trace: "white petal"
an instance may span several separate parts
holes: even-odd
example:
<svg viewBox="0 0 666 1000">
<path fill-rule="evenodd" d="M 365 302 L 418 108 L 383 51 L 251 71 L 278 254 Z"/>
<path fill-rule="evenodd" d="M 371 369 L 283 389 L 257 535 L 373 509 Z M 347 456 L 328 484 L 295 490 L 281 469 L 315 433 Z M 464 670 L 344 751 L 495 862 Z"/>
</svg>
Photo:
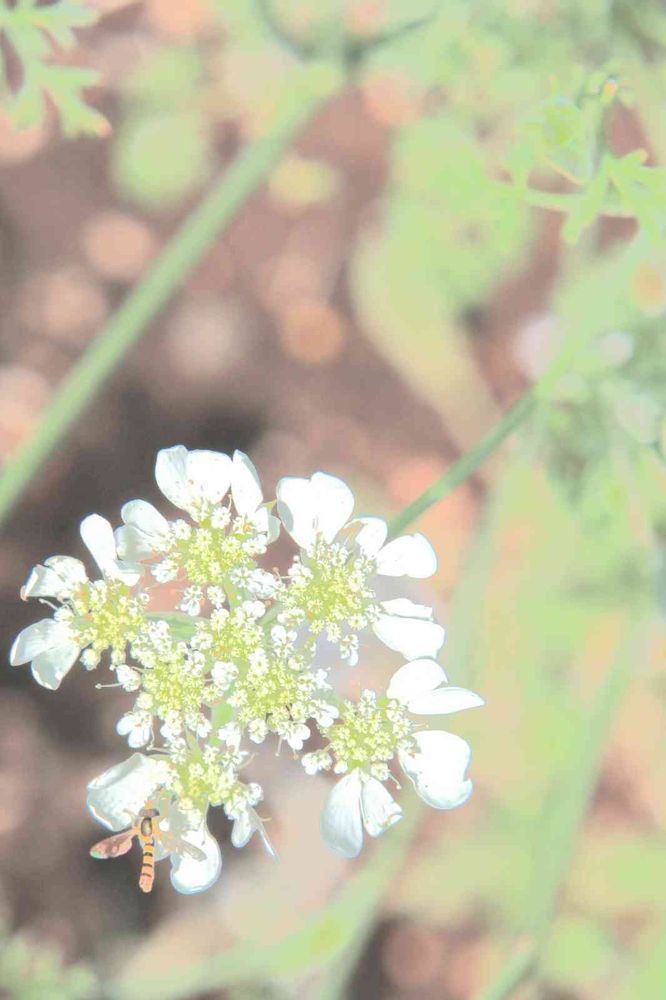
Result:
<svg viewBox="0 0 666 1000">
<path fill-rule="evenodd" d="M 231 835 L 231 840 L 233 847 L 239 848 L 245 847 L 256 831 L 258 832 L 262 840 L 264 847 L 269 855 L 276 858 L 276 853 L 269 840 L 264 829 L 264 825 L 254 809 L 248 806 L 234 822 Z"/>
<path fill-rule="evenodd" d="M 474 692 L 457 687 L 450 686 L 427 692 L 415 693 L 408 701 L 408 708 L 411 713 L 424 715 L 449 714 L 484 705 L 484 699 Z"/>
<path fill-rule="evenodd" d="M 79 586 L 87 581 L 87 576 L 85 566 L 79 559 L 68 556 L 54 556 L 46 559 L 44 565 L 51 570 L 55 571 L 70 588 L 75 589 Z"/>
<path fill-rule="evenodd" d="M 351 526 L 362 525 L 355 535 L 356 543 L 365 555 L 372 558 L 375 557 L 384 544 L 388 533 L 388 527 L 386 522 L 380 517 L 357 517 L 351 522 Z"/>
<path fill-rule="evenodd" d="M 72 641 L 72 634 L 66 625 L 49 618 L 31 624 L 21 631 L 12 645 L 9 656 L 10 664 L 14 666 L 28 662 L 41 653 L 63 645 Z"/>
<path fill-rule="evenodd" d="M 67 556 L 54 556 L 47 559 L 44 564 L 35 566 L 21 592 L 22 598 L 35 597 L 53 597 L 57 598 L 70 596 L 87 580 L 86 569 L 80 560 Z"/>
<path fill-rule="evenodd" d="M 168 521 L 163 516 L 153 505 L 140 499 L 136 499 L 125 504 L 120 511 L 125 527 L 116 530 L 116 538 L 118 554 L 121 558 L 133 560 L 144 558 L 152 554 L 166 535 L 169 527 Z"/>
<path fill-rule="evenodd" d="M 407 576 L 420 579 L 432 576 L 437 568 L 437 560 L 436 555 L 429 541 L 422 534 L 402 536 L 388 543 L 376 556 L 377 566 L 377 572 L 383 575 L 394 576 Z"/>
<path fill-rule="evenodd" d="M 353 771 L 338 781 L 329 794 L 321 819 L 321 831 L 323 840 L 330 849 L 339 856 L 345 858 L 354 858 L 360 853 L 363 842 L 363 830 L 360 805 L 361 787 L 361 779 L 358 771 Z"/>
<path fill-rule="evenodd" d="M 125 761 L 112 767 L 89 783 L 87 801 L 88 809 L 97 820 L 112 830 L 120 830 L 130 826 L 163 781 L 163 772 L 157 760 L 136 752 Z"/>
<path fill-rule="evenodd" d="M 266 530 L 268 537 L 268 543 L 271 544 L 279 537 L 281 524 L 280 520 L 274 515 L 269 513 L 267 517 L 267 523 Z"/>
<path fill-rule="evenodd" d="M 121 515 L 124 523 L 133 527 L 149 537 L 164 535 L 168 530 L 169 524 L 166 518 L 151 504 L 141 499 L 135 499 L 124 504 L 121 510 Z"/>
<path fill-rule="evenodd" d="M 110 565 L 106 574 L 109 578 L 120 580 L 131 587 L 137 583 L 143 572 L 143 568 L 135 562 L 117 560 L 115 563 Z"/>
<path fill-rule="evenodd" d="M 132 563 L 121 562 L 117 558 L 116 540 L 110 523 L 104 518 L 95 514 L 87 516 L 81 523 L 80 533 L 83 540 L 104 576 L 108 578 L 121 580 L 130 586 L 134 585 L 140 577 L 142 571 L 140 567 Z"/>
<path fill-rule="evenodd" d="M 236 450 L 233 456 L 233 464 L 231 489 L 234 505 L 238 513 L 244 515 L 252 515 L 263 502 L 263 496 L 259 479 L 254 465 L 248 457 L 243 452 Z"/>
<path fill-rule="evenodd" d="M 135 718 L 132 713 L 128 713 L 119 719 L 116 725 L 116 731 L 119 735 L 126 736 L 131 732 L 135 725 Z"/>
<path fill-rule="evenodd" d="M 214 504 L 219 502 L 227 493 L 231 482 L 232 464 L 231 459 L 226 454 L 205 450 L 196 450 L 189 452 L 184 446 L 180 445 L 158 452 L 155 470 L 156 481 L 161 491 L 175 506 L 187 510 L 192 505 L 204 500 Z"/>
<path fill-rule="evenodd" d="M 311 485 L 315 514 L 315 530 L 320 531 L 326 542 L 332 542 L 340 530 L 350 518 L 354 508 L 354 495 L 348 486 L 340 479 L 325 473 L 317 472 L 311 478 Z"/>
<path fill-rule="evenodd" d="M 361 807 L 364 825 L 368 834 L 373 837 L 379 836 L 402 818 L 402 810 L 381 782 L 374 778 L 369 778 L 363 784 L 361 795 Z"/>
<path fill-rule="evenodd" d="M 187 502 L 187 465 L 188 451 L 182 444 L 166 449 L 160 450 L 156 456 L 155 477 L 158 487 L 166 498 L 177 507 L 183 507 Z"/>
<path fill-rule="evenodd" d="M 26 582 L 21 589 L 20 593 L 21 599 L 26 600 L 30 597 L 57 597 L 63 590 L 63 582 L 60 576 L 56 572 L 50 571 L 43 565 L 37 564 L 31 571 Z"/>
<path fill-rule="evenodd" d="M 80 527 L 80 532 L 82 539 L 102 572 L 106 573 L 107 567 L 117 561 L 117 551 L 112 527 L 108 520 L 96 514 L 91 514 L 82 521 Z"/>
<path fill-rule="evenodd" d="M 269 512 L 268 506 L 261 506 L 249 516 L 250 521 L 255 525 L 257 531 L 267 535 L 268 544 L 272 543 L 279 537 L 281 524 L 279 519 Z"/>
<path fill-rule="evenodd" d="M 381 615 L 372 627 L 374 632 L 382 642 L 390 648 L 399 652 L 410 660 L 422 657 L 435 657 L 443 644 L 445 636 L 445 631 L 442 626 L 434 622 L 421 619 L 404 618 L 388 615 Z"/>
<path fill-rule="evenodd" d="M 232 846 L 238 849 L 245 847 L 250 840 L 254 833 L 256 828 L 251 822 L 249 814 L 249 810 L 245 809 L 241 813 L 235 820 L 232 828 L 231 839 Z"/>
<path fill-rule="evenodd" d="M 391 679 L 387 691 L 388 697 L 397 699 L 407 704 L 416 696 L 429 692 L 446 682 L 446 676 L 442 667 L 435 660 L 425 658 L 410 661 L 397 670 Z"/>
<path fill-rule="evenodd" d="M 427 731 L 414 735 L 419 749 L 415 755 L 400 753 L 400 762 L 405 772 L 412 781 L 420 797 L 428 804 L 437 809 L 451 809 L 463 804 L 470 797 L 472 790 L 472 781 L 465 776 L 471 757 L 471 749 L 465 740 L 451 733 L 440 731 Z"/>
<path fill-rule="evenodd" d="M 222 453 L 205 450 L 194 450 L 189 453 L 187 461 L 188 487 L 194 485 L 196 498 L 200 497 L 214 504 L 220 502 L 228 492 L 232 477 L 232 461 L 228 455 Z"/>
<path fill-rule="evenodd" d="M 119 720 L 116 726 L 116 732 L 120 735 L 128 736 L 128 744 L 131 748 L 136 749 L 146 746 L 150 740 L 152 733 L 151 722 L 136 716 L 134 713 L 128 713 Z"/>
<path fill-rule="evenodd" d="M 153 554 L 154 550 L 153 546 L 147 544 L 144 537 L 134 528 L 125 526 L 120 526 L 114 530 L 114 538 L 118 554 L 124 560 L 139 561 Z"/>
<path fill-rule="evenodd" d="M 192 894 L 204 891 L 211 887 L 219 877 L 222 867 L 222 856 L 219 845 L 208 829 L 205 823 L 197 830 L 188 831 L 183 834 L 183 839 L 205 853 L 205 858 L 200 860 L 178 853 L 171 854 L 172 872 L 171 870 L 171 882 L 175 889 L 184 894 Z"/>
<path fill-rule="evenodd" d="M 31 670 L 34 678 L 40 685 L 51 690 L 57 689 L 63 679 L 73 666 L 80 654 L 81 650 L 78 643 L 71 641 L 54 647 L 35 656 L 31 664 Z"/>
<path fill-rule="evenodd" d="M 433 619 L 434 614 L 432 607 L 415 603 L 406 598 L 397 598 L 381 602 L 382 606 L 388 614 L 411 618 Z"/>
<path fill-rule="evenodd" d="M 278 513 L 287 531 L 300 547 L 306 549 L 312 544 L 315 538 L 315 517 L 314 500 L 309 480 L 296 477 L 284 477 L 278 482 L 276 492 Z"/>
</svg>

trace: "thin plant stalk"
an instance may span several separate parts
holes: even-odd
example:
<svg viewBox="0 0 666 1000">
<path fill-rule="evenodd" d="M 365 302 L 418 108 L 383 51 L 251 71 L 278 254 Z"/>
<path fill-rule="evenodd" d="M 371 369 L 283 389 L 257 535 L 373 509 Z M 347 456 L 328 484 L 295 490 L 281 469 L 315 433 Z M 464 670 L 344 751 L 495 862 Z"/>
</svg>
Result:
<svg viewBox="0 0 666 1000">
<path fill-rule="evenodd" d="M 521 426 L 534 414 L 540 404 L 548 399 L 549 394 L 560 378 L 566 373 L 577 356 L 586 346 L 591 337 L 585 328 L 572 333 L 559 354 L 536 384 L 517 401 L 478 444 L 468 451 L 416 499 L 392 519 L 389 526 L 391 537 L 400 534 L 416 520 L 474 474 L 477 468 L 488 458 Z"/>
<path fill-rule="evenodd" d="M 497 190 L 509 196 L 513 196 L 519 201 L 534 207 L 556 212 L 569 213 L 577 209 L 584 195 L 572 193 L 548 191 L 524 186 L 518 186 L 509 182 L 497 181 L 496 186 Z M 627 209 L 609 205 L 601 208 L 599 215 L 611 218 L 635 218 L 635 214 Z"/>
<path fill-rule="evenodd" d="M 399 534 L 435 504 L 439 502 L 471 476 L 475 471 L 534 411 L 536 404 L 535 393 L 529 392 L 518 401 L 480 442 L 463 456 L 438 480 L 429 487 L 414 501 L 390 521 L 390 533 L 394 536 Z"/>
</svg>

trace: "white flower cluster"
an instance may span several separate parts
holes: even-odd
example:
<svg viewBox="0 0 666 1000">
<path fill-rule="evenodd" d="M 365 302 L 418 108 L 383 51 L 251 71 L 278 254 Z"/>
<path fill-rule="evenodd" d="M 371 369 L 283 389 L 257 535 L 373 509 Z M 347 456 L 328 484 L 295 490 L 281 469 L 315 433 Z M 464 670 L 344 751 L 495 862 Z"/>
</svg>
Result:
<svg viewBox="0 0 666 1000">
<path fill-rule="evenodd" d="M 473 787 L 466 775 L 471 749 L 461 737 L 420 727 L 418 716 L 447 714 L 484 703 L 476 693 L 450 686 L 436 658 L 444 642 L 444 629 L 434 621 L 433 610 L 400 596 L 385 601 L 378 595 L 377 576 L 427 578 L 437 569 L 434 551 L 422 534 L 407 535 L 388 541 L 387 523 L 376 517 L 353 517 L 354 495 L 342 481 L 325 473 L 279 481 L 276 503 L 265 503 L 255 468 L 243 452 L 227 455 L 177 446 L 158 452 L 155 479 L 165 498 L 188 516 L 169 520 L 148 502 L 133 499 L 121 509 L 122 525 L 114 532 L 107 520 L 92 514 L 81 523 L 81 536 L 100 569 L 101 579 L 90 581 L 80 560 L 55 555 L 33 569 L 21 593 L 53 607 L 53 615 L 24 628 L 14 643 L 9 657 L 13 666 L 30 662 L 35 680 L 55 690 L 78 658 L 87 670 L 97 667 L 105 653 L 116 682 L 135 699 L 116 727 L 136 753 L 89 783 L 88 808 L 115 835 L 92 849 L 97 858 L 125 853 L 135 835 L 145 847 L 141 887 L 152 886 L 151 863 L 170 856 L 172 884 L 183 893 L 201 892 L 215 882 L 222 867 L 221 849 L 206 826 L 207 809 L 221 807 L 232 824 L 231 844 L 242 848 L 257 831 L 269 853 L 274 853 L 256 809 L 264 796 L 260 786 L 241 777 L 252 747 L 274 736 L 300 758 L 306 774 L 327 770 L 342 776 L 332 788 L 322 816 L 322 838 L 339 856 L 355 857 L 362 848 L 363 830 L 375 837 L 401 818 L 401 810 L 385 786 L 396 765 L 410 778 L 422 800 L 439 809 L 452 809 L 467 800 Z M 356 665 L 361 643 L 369 632 L 408 661 L 396 671 L 385 693 L 363 690 L 357 702 L 337 698 L 330 683 L 331 669 L 341 661 Z M 283 526 L 300 549 L 284 576 L 259 564 Z M 156 593 L 169 595 L 178 611 L 150 611 Z"/>
</svg>

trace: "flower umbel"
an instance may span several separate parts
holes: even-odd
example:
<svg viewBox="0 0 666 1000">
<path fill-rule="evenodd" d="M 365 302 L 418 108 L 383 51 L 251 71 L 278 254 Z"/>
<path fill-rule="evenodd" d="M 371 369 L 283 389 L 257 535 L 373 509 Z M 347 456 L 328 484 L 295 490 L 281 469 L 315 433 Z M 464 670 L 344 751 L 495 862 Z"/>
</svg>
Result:
<svg viewBox="0 0 666 1000">
<path fill-rule="evenodd" d="M 32 674 L 41 685 L 55 690 L 83 652 L 82 660 L 88 669 L 96 668 L 103 653 L 109 649 L 113 663 L 122 661 L 127 643 L 136 636 L 145 619 L 144 613 L 145 599 L 140 595 L 134 597 L 132 589 L 141 576 L 140 567 L 124 562 L 118 558 L 111 525 L 98 515 L 90 515 L 81 523 L 81 536 L 102 572 L 103 579 L 92 582 L 88 580 L 85 568 L 79 560 L 64 556 L 54 556 L 32 570 L 21 592 L 23 599 L 34 597 L 48 604 L 49 597 L 60 602 L 51 619 L 44 619 L 25 628 L 16 639 L 10 652 L 10 664 L 17 665 L 32 661 Z"/>
<path fill-rule="evenodd" d="M 352 664 L 358 662 L 358 636 L 369 627 L 390 648 L 410 657 L 436 655 L 444 642 L 444 630 L 433 621 L 432 609 L 414 604 L 409 599 L 379 600 L 376 577 L 409 577 L 421 579 L 434 575 L 437 564 L 435 553 L 423 534 L 406 535 L 386 543 L 389 528 L 381 518 L 359 517 L 351 520 L 354 504 L 353 493 L 340 479 L 323 473 L 316 473 L 310 479 L 286 478 L 277 483 L 278 511 L 286 528 L 301 549 L 289 572 L 290 584 L 279 593 L 284 605 L 284 619 L 295 624 L 305 623 L 315 637 L 325 631 L 328 640 L 337 644 L 342 657 Z"/>
<path fill-rule="evenodd" d="M 220 875 L 223 856 L 206 823 L 209 809 L 220 809 L 231 824 L 231 845 L 244 848 L 257 832 L 268 854 L 275 855 L 259 813 L 264 789 L 245 774 L 261 744 L 286 745 L 309 776 L 329 770 L 336 776 L 321 818 L 323 840 L 341 857 L 356 857 L 365 834 L 376 838 L 400 819 L 403 812 L 385 785 L 401 769 L 423 800 L 439 810 L 460 806 L 473 791 L 467 772 L 471 754 L 468 744 L 453 733 L 424 729 L 418 717 L 448 714 L 483 704 L 478 694 L 451 686 L 436 659 L 445 637 L 431 607 L 417 604 L 390 585 L 401 578 L 424 579 L 436 572 L 436 555 L 422 534 L 407 535 L 388 541 L 387 523 L 375 517 L 353 517 L 354 497 L 346 483 L 325 473 L 279 481 L 276 518 L 264 497 L 255 468 L 246 455 L 189 450 L 181 445 L 158 452 L 155 475 L 158 488 L 180 514 L 173 520 L 146 500 L 134 499 L 123 505 L 118 530 L 96 514 L 83 519 L 80 532 L 101 573 L 91 580 L 82 562 L 68 556 L 53 556 L 31 571 L 21 595 L 47 603 L 53 614 L 21 630 L 9 654 L 13 666 L 30 662 L 35 680 L 56 689 L 79 657 L 88 670 L 107 662 L 115 685 L 131 696 L 115 728 L 137 752 L 89 782 L 87 807 L 113 834 L 93 847 L 93 857 L 108 858 L 127 853 L 135 839 L 144 851 L 139 886 L 149 892 L 155 875 L 154 864 L 170 857 L 172 885 L 181 893 L 196 893 L 211 887 Z M 388 661 L 397 653 L 409 660 L 394 673 L 384 693 L 363 689 L 357 699 L 340 700 L 334 690 L 330 646 L 342 661 L 355 666 L 372 635 L 381 641 Z M 281 523 L 299 548 L 284 576 L 262 564 Z M 151 604 L 165 608 L 164 590 L 174 611 L 151 611 Z"/>
<path fill-rule="evenodd" d="M 375 838 L 400 819 L 401 810 L 383 784 L 391 775 L 389 764 L 395 757 L 425 803 L 437 809 L 451 809 L 463 804 L 472 793 L 472 783 L 466 774 L 471 757 L 471 749 L 465 740 L 451 733 L 440 731 L 417 731 L 407 713 L 448 714 L 483 704 L 483 699 L 469 690 L 439 686 L 446 681 L 444 671 L 434 660 L 420 660 L 407 663 L 394 674 L 382 704 L 372 692 L 364 692 L 358 707 L 352 705 L 331 732 L 330 751 L 337 772 L 350 772 L 331 791 L 322 816 L 322 836 L 333 851 L 343 857 L 355 857 L 361 850 L 364 830 Z"/>
<path fill-rule="evenodd" d="M 331 729 L 329 749 L 336 773 L 343 773 L 357 769 L 363 770 L 369 775 L 383 781 L 389 777 L 388 764 L 398 751 L 409 751 L 416 748 L 412 733 L 412 724 L 408 718 L 406 710 L 398 701 L 379 700 L 374 691 L 365 690 L 357 703 L 346 701 L 338 724 Z"/>
</svg>

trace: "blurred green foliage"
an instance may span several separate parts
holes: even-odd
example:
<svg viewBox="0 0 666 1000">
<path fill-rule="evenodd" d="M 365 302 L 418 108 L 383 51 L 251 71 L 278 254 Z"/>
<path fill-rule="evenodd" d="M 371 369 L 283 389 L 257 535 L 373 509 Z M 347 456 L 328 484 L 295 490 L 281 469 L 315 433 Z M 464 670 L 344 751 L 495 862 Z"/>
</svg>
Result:
<svg viewBox="0 0 666 1000">
<path fill-rule="evenodd" d="M 387 179 L 370 223 L 361 230 L 345 273 L 357 317 L 375 346 L 444 420 L 448 436 L 462 451 L 493 423 L 500 408 L 482 371 L 489 310 L 539 264 L 542 240 L 558 246 L 558 273 L 541 280 L 535 313 L 549 322 L 549 344 L 563 350 L 567 368 L 541 395 L 520 452 L 489 499 L 452 623 L 451 678 L 478 686 L 489 703 L 484 717 L 463 722 L 476 747 L 479 809 L 463 825 L 436 836 L 413 857 L 391 901 L 397 910 L 442 928 L 469 916 L 507 947 L 540 887 L 539 851 L 584 738 L 599 679 L 612 659 L 619 615 L 650 618 L 666 593 L 666 342 L 666 171 L 654 161 L 666 155 L 666 9 L 647 0 L 556 4 L 467 0 L 339 4 L 333 0 L 216 0 L 220 31 L 203 45 L 191 39 L 153 51 L 122 85 L 118 126 L 112 140 L 112 178 L 119 195 L 151 211 L 177 209 L 202 187 L 215 165 L 220 137 L 230 124 L 234 141 L 269 133 L 279 94 L 313 56 L 340 61 L 363 108 L 390 135 Z M 540 975 L 547 987 L 579 996 L 655 1000 L 665 991 L 663 814 L 638 779 L 627 793 L 640 818 L 585 828 L 541 962 Z M 403 821 L 339 900 L 300 933 L 262 952 L 246 941 L 210 962 L 193 981 L 205 985 L 277 979 L 288 984 L 321 967 L 331 973 L 353 965 L 388 881 L 410 840 Z M 66 132 L 93 131 L 101 122 L 83 102 L 80 91 L 94 80 L 86 71 L 52 65 L 50 37 L 64 48 L 94 16 L 80 3 L 0 7 L 0 24 L 23 64 L 22 84 L 9 109 L 25 125 L 42 117 L 45 92 L 59 108 Z M 291 153 L 266 178 L 272 198 L 291 209 L 327 203 L 343 183 L 332 164 Z M 666 743 L 639 717 L 632 731 L 630 767 L 664 755 Z M 634 692 L 651 699 L 662 724 L 665 698 L 650 676 L 660 666 L 637 661 Z M 521 381 L 538 381 L 550 362 L 539 344 L 530 346 Z M 518 330 L 502 331 L 505 355 L 518 345 Z M 663 765 L 649 775 L 653 785 L 665 777 Z"/>
<path fill-rule="evenodd" d="M 585 747 L 586 726 L 596 683 L 588 678 L 591 665 L 609 661 L 620 619 L 631 603 L 650 612 L 652 604 L 648 588 L 618 592 L 607 565 L 636 554 L 627 480 L 616 499 L 613 522 L 605 532 L 590 532 L 555 484 L 529 461 L 519 461 L 509 471 L 485 519 L 486 537 L 479 542 L 493 555 L 475 607 L 460 608 L 454 617 L 449 662 L 458 664 L 457 642 L 465 647 L 465 665 L 494 713 L 493 733 L 483 732 L 483 720 L 473 719 L 464 727 L 476 749 L 477 792 L 484 800 L 484 819 L 475 818 L 458 831 L 444 831 L 410 861 L 398 904 L 418 921 L 455 928 L 463 919 L 489 924 L 500 934 L 508 928 L 531 930 L 523 924 L 547 876 L 540 849 L 570 783 L 577 777 L 569 768 L 577 747 Z M 641 914 L 644 936 L 663 920 L 664 907 L 659 888 L 665 860 L 662 835 L 643 827 L 607 827 L 601 822 L 584 831 L 566 887 L 565 896 L 542 958 L 540 973 L 545 983 L 578 996 L 616 996 L 609 985 L 618 971 L 630 978 L 642 960 L 619 930 Z M 651 684 L 640 663 L 631 664 L 634 685 L 645 692 Z M 659 511 L 666 514 L 663 478 L 654 477 L 651 465 L 645 479 L 660 489 Z M 634 997 L 648 1000 L 654 994 L 637 992 Z M 647 729 L 636 741 L 652 738 Z"/>
<path fill-rule="evenodd" d="M 589 918 L 571 915 L 559 918 L 554 924 L 549 944 L 543 958 L 541 969 L 543 977 L 550 983 L 564 990 L 579 989 L 594 989 L 609 974 L 616 962 L 616 956 L 612 941 L 599 928 L 595 921 Z"/>
<path fill-rule="evenodd" d="M 93 70 L 71 65 L 60 65 L 52 61 L 55 49 L 72 50 L 77 42 L 74 30 L 94 24 L 98 16 L 97 12 L 86 4 L 62 0 L 44 6 L 37 0 L 18 0 L 13 6 L 6 0 L 0 2 L 0 29 L 19 63 L 20 81 L 17 90 L 10 87 L 8 67 L 3 57 L 1 90 L 4 104 L 19 128 L 40 124 L 45 115 L 47 98 L 57 110 L 64 133 L 70 137 L 85 133 L 104 135 L 108 130 L 108 123 L 105 117 L 86 102 L 83 92 L 99 83 L 99 75 Z"/>
<path fill-rule="evenodd" d="M 95 1000 L 100 994 L 100 985 L 92 971 L 82 965 L 64 967 L 61 956 L 56 949 L 47 947 L 43 942 L 33 943 L 21 936 L 8 937 L 3 934 L 0 943 L 0 994 L 13 1000 L 79 1000 Z"/>
<path fill-rule="evenodd" d="M 122 196 L 146 208 L 164 209 L 177 205 L 199 188 L 209 176 L 212 165 L 213 136 L 204 108 L 199 100 L 204 72 L 204 61 L 193 47 L 159 49 L 142 62 L 123 87 L 124 115 L 120 126 L 115 134 L 111 170 L 113 180 Z"/>
<path fill-rule="evenodd" d="M 644 469 L 645 464 L 656 469 L 663 461 L 662 443 L 666 418 L 666 346 L 662 335 L 666 266 L 666 248 L 640 236 L 585 262 L 585 267 L 576 266 L 562 283 L 553 306 L 560 336 L 585 334 L 586 344 L 568 373 L 555 386 L 549 405 L 544 407 L 537 421 L 538 442 L 554 485 L 575 502 L 588 530 L 595 526 L 615 539 L 618 506 L 626 501 L 628 474 L 637 507 L 644 509 L 644 528 L 653 541 L 662 529 L 663 514 L 657 514 L 659 485 Z M 634 584 L 638 566 L 631 573 L 631 561 L 624 553 L 618 562 L 629 590 Z M 615 578 L 605 566 L 607 588 Z"/>
<path fill-rule="evenodd" d="M 421 298 L 430 288 L 439 295 L 439 312 L 454 312 L 465 306 L 481 302 L 497 282 L 502 260 L 522 260 L 531 230 L 529 209 L 489 182 L 482 146 L 454 120 L 446 116 L 421 119 L 402 128 L 394 146 L 391 183 L 386 194 L 385 231 L 379 249 L 386 258 L 386 266 L 399 268 L 395 258 L 407 263 L 420 287 L 413 293 Z"/>
</svg>

